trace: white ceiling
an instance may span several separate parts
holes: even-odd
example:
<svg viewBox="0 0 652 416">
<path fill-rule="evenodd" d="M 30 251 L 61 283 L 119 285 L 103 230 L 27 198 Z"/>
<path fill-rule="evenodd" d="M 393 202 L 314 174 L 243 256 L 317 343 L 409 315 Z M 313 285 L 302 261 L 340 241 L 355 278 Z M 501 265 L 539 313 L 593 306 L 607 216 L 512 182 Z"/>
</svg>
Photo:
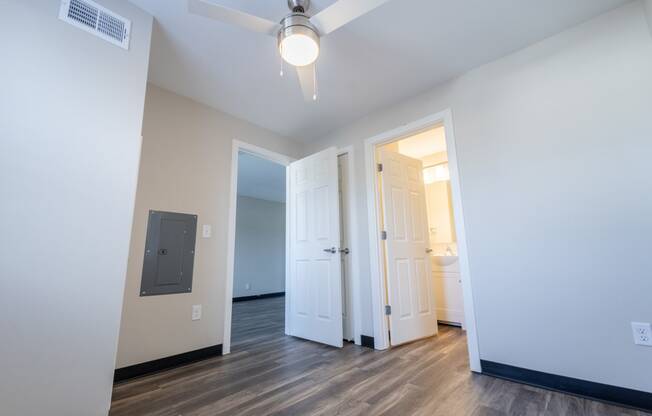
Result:
<svg viewBox="0 0 652 416">
<path fill-rule="evenodd" d="M 238 172 L 237 195 L 244 196 L 271 201 L 281 202 L 285 202 L 286 196 L 285 188 L 286 182 L 285 175 L 287 169 L 283 166 L 241 151 L 238 156 Z"/>
<path fill-rule="evenodd" d="M 416 95 L 471 69 L 543 39 L 624 3 L 629 0 L 393 0 L 323 38 L 318 63 L 319 98 L 317 102 L 304 102 L 294 71 L 286 71 L 286 77 L 279 77 L 280 60 L 274 38 L 188 13 L 186 0 L 130 0 L 156 17 L 152 45 L 149 80 L 155 84 L 297 140 L 310 141 L 376 110 Z M 287 12 L 286 0 L 212 0 L 222 4 L 277 21 Z M 312 15 L 335 0 L 313 0 Z"/>
</svg>

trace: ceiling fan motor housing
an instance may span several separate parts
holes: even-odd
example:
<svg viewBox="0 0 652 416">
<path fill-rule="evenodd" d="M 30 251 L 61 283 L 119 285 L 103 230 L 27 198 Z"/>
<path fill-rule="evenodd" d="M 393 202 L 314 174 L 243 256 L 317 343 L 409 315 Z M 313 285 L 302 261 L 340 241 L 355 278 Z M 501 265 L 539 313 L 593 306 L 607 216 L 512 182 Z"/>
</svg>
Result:
<svg viewBox="0 0 652 416">
<path fill-rule="evenodd" d="M 287 0 L 288 6 L 291 11 L 296 12 L 305 13 L 309 8 L 310 4 L 310 0 Z"/>
</svg>

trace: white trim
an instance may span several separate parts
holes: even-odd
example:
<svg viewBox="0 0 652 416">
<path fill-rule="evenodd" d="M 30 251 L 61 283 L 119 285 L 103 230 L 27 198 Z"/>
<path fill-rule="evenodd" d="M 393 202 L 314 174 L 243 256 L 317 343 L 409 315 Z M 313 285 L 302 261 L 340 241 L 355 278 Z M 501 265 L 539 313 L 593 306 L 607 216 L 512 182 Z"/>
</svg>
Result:
<svg viewBox="0 0 652 416">
<path fill-rule="evenodd" d="M 290 305 L 291 293 L 288 289 L 291 281 L 290 276 L 290 223 L 291 219 L 290 214 L 290 207 L 289 203 L 290 199 L 290 185 L 291 181 L 290 174 L 290 166 L 291 160 L 286 166 L 286 242 L 285 251 L 286 255 L 285 266 L 285 287 L 286 291 L 285 300 L 284 323 L 285 326 L 284 333 L 289 336 L 290 334 L 290 327 L 291 323 L 289 318 L 290 316 Z"/>
<path fill-rule="evenodd" d="M 222 349 L 223 354 L 229 354 L 231 345 L 231 329 L 234 268 L 237 197 L 238 157 L 238 152 L 243 151 L 279 164 L 286 166 L 286 186 L 288 181 L 287 167 L 294 159 L 284 155 L 244 142 L 234 139 L 232 143 L 231 170 L 229 197 L 229 213 L 227 231 L 227 246 L 226 269 L 225 297 L 224 323 Z M 287 249 L 289 242 L 288 235 L 287 208 L 286 204 L 286 289 L 287 287 L 287 269 L 289 250 Z M 287 318 L 288 298 L 286 295 L 286 316 Z M 287 319 L 286 317 L 286 334 L 287 332 Z"/>
<path fill-rule="evenodd" d="M 464 302 L 464 308 L 470 366 L 471 370 L 475 372 L 481 372 L 478 340 L 470 274 L 461 191 L 459 170 L 452 116 L 450 109 L 448 109 L 367 139 L 364 141 L 367 194 L 368 222 L 370 249 L 370 266 L 375 348 L 381 350 L 389 348 L 388 323 L 384 311 L 384 306 L 386 302 L 386 287 L 380 253 L 380 237 L 377 176 L 375 154 L 375 149 L 378 145 L 392 142 L 440 124 L 444 124 L 447 146 L 454 214 Z"/>
<path fill-rule="evenodd" d="M 346 179 L 348 192 L 348 212 L 346 213 L 348 222 L 348 229 L 350 238 L 351 262 L 351 275 L 346 277 L 352 280 L 352 297 L 353 303 L 351 312 L 353 323 L 353 329 L 354 341 L 356 345 L 361 345 L 361 305 L 360 282 L 360 243 L 358 235 L 358 217 L 356 214 L 356 193 L 354 176 L 355 158 L 354 150 L 353 146 L 348 146 L 338 149 L 338 155 L 348 154 L 347 160 L 348 162 L 347 170 L 348 174 Z"/>
</svg>

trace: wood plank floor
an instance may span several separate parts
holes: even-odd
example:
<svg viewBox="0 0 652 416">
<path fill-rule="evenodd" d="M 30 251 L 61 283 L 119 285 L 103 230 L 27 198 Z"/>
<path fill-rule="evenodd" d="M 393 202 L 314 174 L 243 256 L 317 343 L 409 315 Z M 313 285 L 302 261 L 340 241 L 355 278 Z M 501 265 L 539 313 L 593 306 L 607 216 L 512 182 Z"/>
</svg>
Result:
<svg viewBox="0 0 652 416">
<path fill-rule="evenodd" d="M 234 303 L 232 354 L 115 385 L 110 415 L 205 416 L 230 415 L 406 415 L 450 416 L 454 415 L 497 416 L 511 415 L 574 416 L 640 416 L 648 414 L 472 373 L 469 372 L 464 332 L 457 328 L 442 326 L 437 337 L 384 351 L 376 351 L 346 343 L 342 350 L 284 336 L 284 298 L 273 298 Z"/>
</svg>

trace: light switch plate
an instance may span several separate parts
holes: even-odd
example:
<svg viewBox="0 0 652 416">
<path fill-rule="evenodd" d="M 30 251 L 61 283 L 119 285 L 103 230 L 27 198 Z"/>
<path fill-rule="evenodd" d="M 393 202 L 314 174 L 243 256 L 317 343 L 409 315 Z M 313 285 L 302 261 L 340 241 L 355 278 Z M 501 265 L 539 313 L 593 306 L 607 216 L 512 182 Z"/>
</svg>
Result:
<svg viewBox="0 0 652 416">
<path fill-rule="evenodd" d="M 212 234 L 212 229 L 211 225 L 206 224 L 202 226 L 202 237 L 205 238 L 211 238 Z"/>
<path fill-rule="evenodd" d="M 652 346 L 652 327 L 650 323 L 632 322 L 631 324 L 633 333 L 634 341 L 636 345 Z"/>
<path fill-rule="evenodd" d="M 201 318 L 202 310 L 202 306 L 201 304 L 199 305 L 193 305 L 192 308 L 192 319 L 193 321 L 202 319 Z"/>
</svg>

